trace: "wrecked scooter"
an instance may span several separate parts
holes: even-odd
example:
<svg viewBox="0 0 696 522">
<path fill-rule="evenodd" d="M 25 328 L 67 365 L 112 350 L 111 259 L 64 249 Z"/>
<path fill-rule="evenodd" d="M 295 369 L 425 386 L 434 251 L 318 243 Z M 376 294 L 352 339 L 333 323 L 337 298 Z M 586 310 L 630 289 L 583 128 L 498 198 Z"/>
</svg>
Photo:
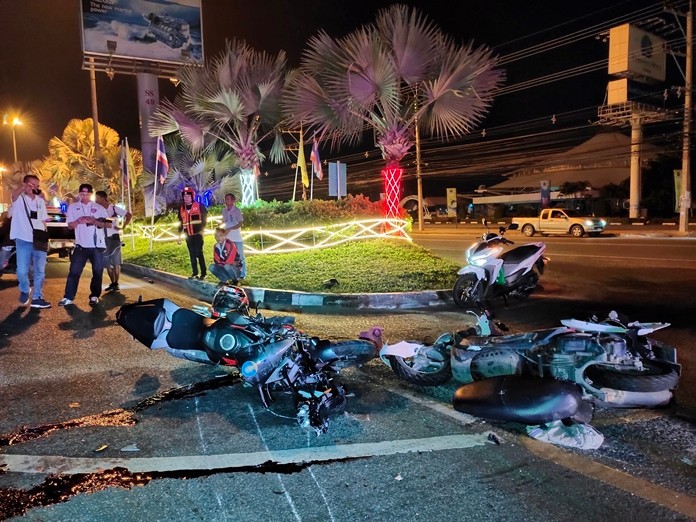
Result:
<svg viewBox="0 0 696 522">
<path fill-rule="evenodd" d="M 615 311 L 602 321 L 594 317 L 589 321 L 570 319 L 561 321 L 562 327 L 504 335 L 499 326 L 491 324 L 487 311 L 480 314 L 469 312 L 477 317 L 476 326 L 465 331 L 443 334 L 432 345 L 404 342 L 383 346 L 379 355 L 401 379 L 422 386 L 435 386 L 446 383 L 452 377 L 465 384 L 494 379 L 505 382 L 504 376 L 526 376 L 533 378 L 514 381 L 520 392 L 526 388 L 529 401 L 536 386 L 538 396 L 553 392 L 550 379 L 573 382 L 581 387 L 583 395 L 605 405 L 620 407 L 653 407 L 667 404 L 671 399 L 673 389 L 677 386 L 681 368 L 677 361 L 676 349 L 646 336 L 670 325 L 666 323 L 623 322 Z M 476 392 L 484 395 L 502 393 L 500 387 L 478 385 Z M 521 417 L 510 411 L 507 419 L 521 421 Z M 529 405 L 519 404 L 517 409 L 523 411 Z M 508 397 L 515 396 L 508 389 Z"/>
</svg>

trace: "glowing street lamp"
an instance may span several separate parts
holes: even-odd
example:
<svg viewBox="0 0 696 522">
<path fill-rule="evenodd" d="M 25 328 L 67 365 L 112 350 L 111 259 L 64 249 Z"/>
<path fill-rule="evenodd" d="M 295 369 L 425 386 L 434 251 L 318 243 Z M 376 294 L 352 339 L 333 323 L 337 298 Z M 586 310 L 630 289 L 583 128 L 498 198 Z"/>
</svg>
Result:
<svg viewBox="0 0 696 522">
<path fill-rule="evenodd" d="M 15 127 L 22 124 L 21 120 L 17 117 L 14 117 L 10 123 L 8 120 L 8 116 L 4 114 L 3 121 L 3 125 L 12 125 L 13 150 L 14 154 L 14 162 L 17 163 L 17 155 L 16 138 L 16 134 Z"/>
</svg>

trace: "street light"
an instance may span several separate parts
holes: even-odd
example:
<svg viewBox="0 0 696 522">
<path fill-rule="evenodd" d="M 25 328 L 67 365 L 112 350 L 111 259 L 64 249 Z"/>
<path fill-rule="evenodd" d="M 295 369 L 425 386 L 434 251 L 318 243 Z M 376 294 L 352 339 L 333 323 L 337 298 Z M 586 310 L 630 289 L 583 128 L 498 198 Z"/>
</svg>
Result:
<svg viewBox="0 0 696 522">
<path fill-rule="evenodd" d="M 22 124 L 21 120 L 18 117 L 14 117 L 11 122 L 8 122 L 8 118 L 7 115 L 4 115 L 3 120 L 3 125 L 12 125 L 13 150 L 14 154 L 14 162 L 17 163 L 17 157 L 16 136 L 15 127 Z"/>
</svg>

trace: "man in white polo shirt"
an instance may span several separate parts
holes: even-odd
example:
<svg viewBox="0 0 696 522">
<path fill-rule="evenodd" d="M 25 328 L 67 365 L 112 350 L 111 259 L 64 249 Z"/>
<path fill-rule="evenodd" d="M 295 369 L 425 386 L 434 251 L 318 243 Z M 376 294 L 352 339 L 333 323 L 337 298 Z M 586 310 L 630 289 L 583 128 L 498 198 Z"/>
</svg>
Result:
<svg viewBox="0 0 696 522">
<path fill-rule="evenodd" d="M 63 298 L 57 305 L 64 306 L 73 304 L 81 275 L 88 260 L 90 261 L 92 269 L 92 276 L 90 284 L 90 292 L 89 303 L 92 307 L 97 304 L 102 291 L 102 283 L 104 262 L 105 240 L 104 228 L 111 227 L 105 208 L 91 200 L 93 189 L 92 185 L 85 183 L 79 186 L 79 200 L 68 207 L 67 216 L 68 227 L 75 230 L 75 248 L 71 258 L 70 267 Z"/>
</svg>

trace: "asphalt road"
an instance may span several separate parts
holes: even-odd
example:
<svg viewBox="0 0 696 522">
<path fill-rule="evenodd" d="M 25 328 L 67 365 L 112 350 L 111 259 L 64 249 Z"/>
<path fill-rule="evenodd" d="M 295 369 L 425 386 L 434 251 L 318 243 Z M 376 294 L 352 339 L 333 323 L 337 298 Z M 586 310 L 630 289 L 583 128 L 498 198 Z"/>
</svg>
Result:
<svg viewBox="0 0 696 522">
<path fill-rule="evenodd" d="M 427 390 L 402 384 L 379 361 L 345 372 L 343 379 L 351 393 L 347 412 L 334 420 L 327 434 L 319 437 L 303 432 L 293 421 L 288 403 L 280 396 L 271 413 L 262 409 L 254 390 L 227 383 L 223 370 L 177 360 L 139 345 L 114 323 L 114 312 L 126 301 L 166 296 L 187 307 L 198 301 L 178 289 L 125 276 L 121 294 L 107 295 L 95 309 L 87 306 L 87 272 L 72 309 L 30 310 L 16 307 L 17 291 L 14 276 L 0 278 L 0 385 L 3 401 L 0 419 L 0 455 L 6 464 L 0 477 L 0 519 L 23 515 L 22 520 L 377 520 L 687 520 L 696 517 L 696 432 L 693 423 L 669 411 L 598 410 L 593 423 L 605 436 L 605 444 L 596 451 L 565 450 L 528 439 L 520 425 L 489 423 L 454 412 L 449 405 L 455 384 Z M 663 302 L 661 308 L 651 308 L 658 299 L 652 286 L 641 291 L 650 304 L 637 303 L 628 292 L 603 303 L 567 295 L 568 288 L 585 288 L 572 277 L 563 276 L 568 267 L 586 270 L 576 278 L 591 280 L 597 271 L 591 264 L 553 261 L 541 294 L 499 310 L 497 316 L 515 328 L 525 325 L 544 326 L 561 312 L 582 312 L 597 304 L 630 306 L 630 311 L 655 312 L 646 320 L 656 320 L 680 307 L 676 302 Z M 463 327 L 470 319 L 455 308 L 432 311 L 299 313 L 296 320 L 301 328 L 326 338 L 348 338 L 374 324 L 385 326 L 389 340 L 434 338 L 440 332 Z M 45 294 L 53 304 L 61 297 L 68 263 L 51 258 Z M 694 296 L 694 277 L 675 287 L 675 295 Z M 615 274 L 586 293 L 592 294 L 609 281 L 620 287 Z M 676 331 L 686 326 L 688 317 L 679 317 Z M 640 271 L 632 268 L 630 277 L 640 277 Z"/>
</svg>

